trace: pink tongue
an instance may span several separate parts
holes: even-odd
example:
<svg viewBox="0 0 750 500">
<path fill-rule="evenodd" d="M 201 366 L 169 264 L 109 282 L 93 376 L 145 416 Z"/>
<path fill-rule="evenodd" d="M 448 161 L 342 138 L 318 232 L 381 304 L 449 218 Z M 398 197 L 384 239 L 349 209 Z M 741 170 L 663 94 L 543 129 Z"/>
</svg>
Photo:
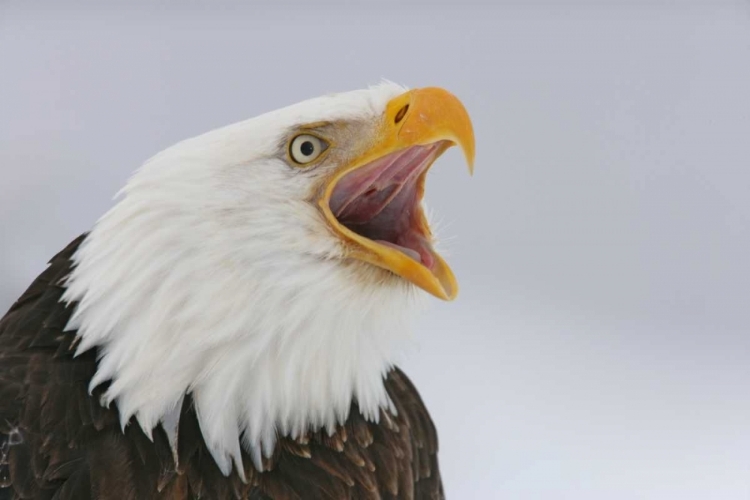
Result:
<svg viewBox="0 0 750 500">
<path fill-rule="evenodd" d="M 418 262 L 422 262 L 420 255 L 417 251 L 383 240 L 374 240 L 379 244 L 390 247 L 403 253 L 410 257 Z"/>
</svg>

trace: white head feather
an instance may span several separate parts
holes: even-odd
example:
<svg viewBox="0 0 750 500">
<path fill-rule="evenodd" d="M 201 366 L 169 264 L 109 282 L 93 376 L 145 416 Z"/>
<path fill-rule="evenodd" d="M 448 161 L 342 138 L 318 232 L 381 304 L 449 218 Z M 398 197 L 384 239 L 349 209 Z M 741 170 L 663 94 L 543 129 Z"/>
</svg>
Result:
<svg viewBox="0 0 750 500">
<path fill-rule="evenodd" d="M 386 82 L 373 88 L 313 99 L 179 143 L 150 159 L 129 181 L 116 204 L 95 226 L 74 257 L 76 265 L 63 300 L 79 303 L 67 329 L 78 329 L 79 353 L 98 346 L 101 359 L 90 389 L 111 379 L 104 402 L 116 401 L 123 427 L 133 415 L 148 436 L 159 423 L 172 433 L 184 394 L 192 393 L 201 430 L 215 461 L 226 475 L 232 471 L 232 461 L 242 474 L 241 445 L 260 469 L 261 454 L 271 455 L 278 434 L 296 436 L 310 428 L 331 430 L 346 419 L 353 399 L 365 417 L 377 421 L 380 409 L 392 407 L 382 381 L 408 331 L 408 322 L 422 292 L 413 285 L 369 264 L 343 259 L 343 247 L 309 199 L 311 187 L 322 173 L 293 170 L 277 152 L 293 128 L 309 122 L 330 120 L 369 123 L 381 116 L 388 101 L 406 89 Z"/>
</svg>

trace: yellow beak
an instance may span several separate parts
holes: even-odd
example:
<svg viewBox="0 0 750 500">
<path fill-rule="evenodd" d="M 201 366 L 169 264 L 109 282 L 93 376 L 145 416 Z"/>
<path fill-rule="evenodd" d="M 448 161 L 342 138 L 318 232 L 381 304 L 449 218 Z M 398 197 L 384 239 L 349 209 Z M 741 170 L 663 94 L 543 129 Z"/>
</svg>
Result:
<svg viewBox="0 0 750 500">
<path fill-rule="evenodd" d="M 347 244 L 347 255 L 391 271 L 437 297 L 446 300 L 453 300 L 459 291 L 456 279 L 448 264 L 438 255 L 434 254 L 435 261 L 431 269 L 400 251 L 357 234 L 339 222 L 330 210 L 330 199 L 337 182 L 347 174 L 384 156 L 410 147 L 441 143 L 433 161 L 451 146 L 458 145 L 462 149 L 471 174 L 473 167 L 475 146 L 473 129 L 468 113 L 460 101 L 452 94 L 441 88 L 428 87 L 409 91 L 393 99 L 388 103 L 372 147 L 350 163 L 339 168 L 326 185 L 318 202 L 322 212 L 333 229 Z M 431 232 L 425 217 L 420 208 L 417 215 L 419 228 L 423 235 L 431 239 Z M 417 197 L 421 201 L 427 169 L 417 179 Z"/>
</svg>

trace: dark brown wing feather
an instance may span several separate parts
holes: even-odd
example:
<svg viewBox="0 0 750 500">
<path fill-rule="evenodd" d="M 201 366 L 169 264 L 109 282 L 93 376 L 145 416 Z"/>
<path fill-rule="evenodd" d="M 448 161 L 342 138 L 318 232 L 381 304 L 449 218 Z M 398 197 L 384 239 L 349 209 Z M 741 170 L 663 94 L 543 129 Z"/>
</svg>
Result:
<svg viewBox="0 0 750 500">
<path fill-rule="evenodd" d="M 71 257 L 85 235 L 78 238 L 51 260 L 48 268 L 33 282 L 0 321 L 0 500 L 31 499 L 81 500 L 218 499 L 278 500 L 297 499 L 440 499 L 444 497 L 437 463 L 437 436 L 432 422 L 414 386 L 400 370 L 394 369 L 386 379 L 386 388 L 397 409 L 397 416 L 382 412 L 379 424 L 366 422 L 354 402 L 347 423 L 330 436 L 321 431 L 297 440 L 279 438 L 275 453 L 265 464 L 266 472 L 255 471 L 248 456 L 244 456 L 246 484 L 234 472 L 229 478 L 222 475 L 204 444 L 190 397 L 185 397 L 178 434 L 177 467 L 164 430 L 158 427 L 151 442 L 135 424 L 121 431 L 115 407 L 104 409 L 97 400 L 106 387 L 98 387 L 90 397 L 86 388 L 97 367 L 95 349 L 73 359 L 75 332 L 62 332 L 73 310 L 59 301 L 64 291 L 62 280 L 71 272 Z"/>
</svg>

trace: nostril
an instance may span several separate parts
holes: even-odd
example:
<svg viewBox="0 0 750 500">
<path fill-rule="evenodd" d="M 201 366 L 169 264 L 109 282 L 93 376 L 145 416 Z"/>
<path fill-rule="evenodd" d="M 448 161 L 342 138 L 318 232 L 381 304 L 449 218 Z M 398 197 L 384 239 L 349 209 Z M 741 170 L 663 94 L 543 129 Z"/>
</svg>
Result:
<svg viewBox="0 0 750 500">
<path fill-rule="evenodd" d="M 377 191 L 377 189 L 375 188 L 371 188 L 365 192 L 364 195 L 364 196 L 368 196 L 368 197 L 376 193 Z"/>
<path fill-rule="evenodd" d="M 409 107 L 409 105 L 407 104 L 401 108 L 396 115 L 394 120 L 395 124 L 397 124 L 402 121 L 408 111 Z"/>
</svg>

